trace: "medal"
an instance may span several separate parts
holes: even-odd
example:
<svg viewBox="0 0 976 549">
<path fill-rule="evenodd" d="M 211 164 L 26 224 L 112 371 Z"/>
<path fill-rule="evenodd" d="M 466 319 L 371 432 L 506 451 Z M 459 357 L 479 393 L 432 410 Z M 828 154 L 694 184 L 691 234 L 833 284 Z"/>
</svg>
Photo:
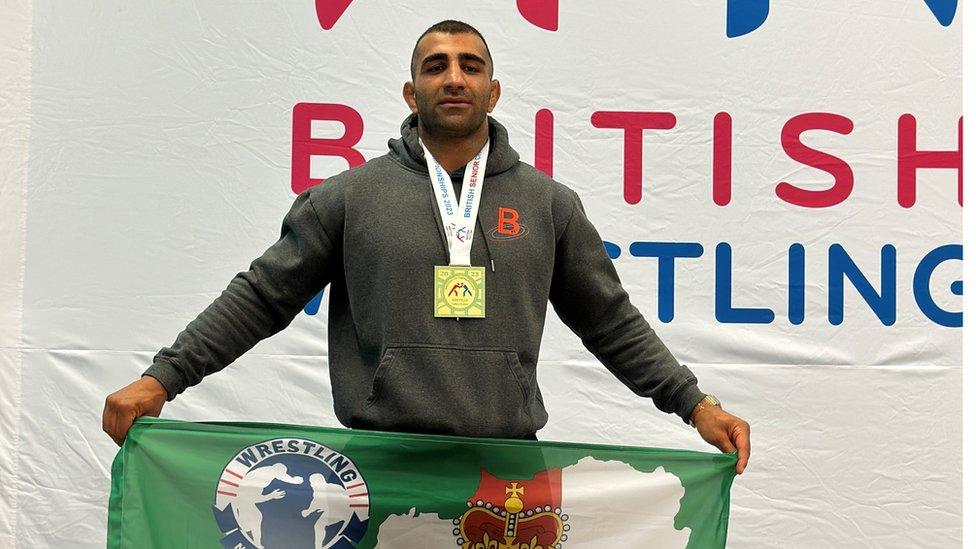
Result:
<svg viewBox="0 0 976 549">
<path fill-rule="evenodd" d="M 484 170 L 490 143 L 486 141 L 484 148 L 466 165 L 462 189 L 462 198 L 458 200 L 449 176 L 421 142 L 427 161 L 428 171 L 438 206 L 441 222 L 447 239 L 450 259 L 450 266 L 434 266 L 434 317 L 484 318 L 486 309 L 485 267 L 481 266 L 471 266 L 471 254 L 484 180 Z"/>
<path fill-rule="evenodd" d="M 485 318 L 485 268 L 478 266 L 474 267 L 466 266 L 434 266 L 434 317 Z"/>
</svg>

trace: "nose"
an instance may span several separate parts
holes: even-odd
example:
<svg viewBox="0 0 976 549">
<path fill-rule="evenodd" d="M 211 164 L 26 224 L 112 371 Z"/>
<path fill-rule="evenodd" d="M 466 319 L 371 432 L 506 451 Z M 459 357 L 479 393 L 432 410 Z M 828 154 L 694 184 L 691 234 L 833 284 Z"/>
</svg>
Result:
<svg viewBox="0 0 976 549">
<path fill-rule="evenodd" d="M 445 81 L 444 83 L 446 87 L 457 88 L 463 88 L 464 86 L 463 72 L 459 62 L 451 62 L 446 70 Z"/>
</svg>

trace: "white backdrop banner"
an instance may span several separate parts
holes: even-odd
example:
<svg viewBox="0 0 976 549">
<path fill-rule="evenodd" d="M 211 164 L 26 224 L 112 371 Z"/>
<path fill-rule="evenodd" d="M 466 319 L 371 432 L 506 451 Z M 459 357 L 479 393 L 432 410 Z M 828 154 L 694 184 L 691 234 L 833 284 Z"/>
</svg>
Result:
<svg viewBox="0 0 976 549">
<path fill-rule="evenodd" d="M 140 2 L 10 2 L 0 26 L 2 254 L 0 296 L 0 443 L 0 545 L 96 547 L 104 544 L 109 467 L 116 446 L 99 428 L 104 396 L 135 378 L 228 281 L 273 242 L 296 192 L 383 153 L 408 111 L 400 96 L 416 37 L 433 22 L 453 17 L 476 25 L 488 39 L 503 92 L 495 114 L 524 160 L 578 191 L 634 301 L 679 359 L 699 375 L 701 386 L 754 425 L 753 460 L 733 489 L 729 547 L 949 547 L 961 544 L 962 214 L 962 125 L 961 9 L 955 0 L 754 0 L 594 3 L 581 0 L 474 0 L 249 2 L 207 1 Z M 165 407 L 164 416 L 182 419 L 255 420 L 333 426 L 324 305 L 316 300 L 284 331 Z M 629 392 L 550 314 L 539 366 L 541 388 L 552 415 L 543 439 L 709 449 L 691 429 Z"/>
</svg>

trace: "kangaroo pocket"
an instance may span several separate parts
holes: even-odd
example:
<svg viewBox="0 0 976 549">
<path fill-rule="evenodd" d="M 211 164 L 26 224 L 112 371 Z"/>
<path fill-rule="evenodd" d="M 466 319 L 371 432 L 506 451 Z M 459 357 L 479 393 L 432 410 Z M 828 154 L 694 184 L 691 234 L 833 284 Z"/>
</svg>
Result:
<svg viewBox="0 0 976 549">
<path fill-rule="evenodd" d="M 448 434 L 466 436 L 521 437 L 535 431 L 527 412 L 530 385 L 513 348 L 471 348 L 425 345 L 400 345 L 387 348 L 374 376 L 372 391 L 362 409 L 361 417 L 365 426 L 387 430 Z"/>
</svg>

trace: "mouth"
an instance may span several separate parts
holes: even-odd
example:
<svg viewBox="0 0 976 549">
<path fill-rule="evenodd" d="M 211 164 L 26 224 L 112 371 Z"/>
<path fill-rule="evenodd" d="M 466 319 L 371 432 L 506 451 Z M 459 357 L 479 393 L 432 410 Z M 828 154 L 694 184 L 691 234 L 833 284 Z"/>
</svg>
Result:
<svg viewBox="0 0 976 549">
<path fill-rule="evenodd" d="M 469 106 L 471 103 L 468 101 L 461 99 L 450 98 L 440 101 L 438 104 L 443 107 L 450 108 L 459 108 Z"/>
</svg>

